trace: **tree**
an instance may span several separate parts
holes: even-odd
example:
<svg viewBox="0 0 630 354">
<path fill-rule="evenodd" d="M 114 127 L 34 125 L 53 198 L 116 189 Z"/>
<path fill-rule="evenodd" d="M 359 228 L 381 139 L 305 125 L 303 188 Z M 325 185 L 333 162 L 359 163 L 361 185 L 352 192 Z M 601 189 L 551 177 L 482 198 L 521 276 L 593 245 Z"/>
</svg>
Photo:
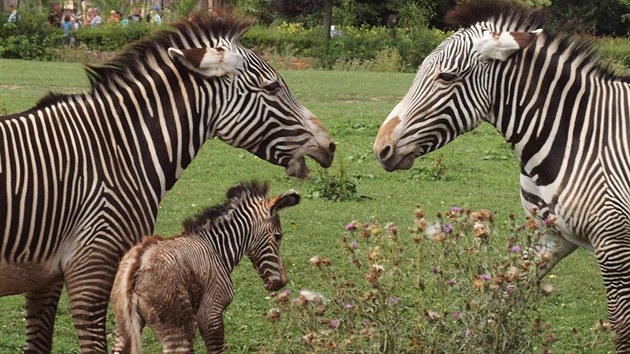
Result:
<svg viewBox="0 0 630 354">
<path fill-rule="evenodd" d="M 599 36 L 606 35 L 623 36 L 629 33 L 628 23 L 623 23 L 624 15 L 628 14 L 628 8 L 624 3 L 628 0 L 553 0 L 551 5 L 546 9 L 548 26 L 553 31 L 599 35 Z"/>
</svg>

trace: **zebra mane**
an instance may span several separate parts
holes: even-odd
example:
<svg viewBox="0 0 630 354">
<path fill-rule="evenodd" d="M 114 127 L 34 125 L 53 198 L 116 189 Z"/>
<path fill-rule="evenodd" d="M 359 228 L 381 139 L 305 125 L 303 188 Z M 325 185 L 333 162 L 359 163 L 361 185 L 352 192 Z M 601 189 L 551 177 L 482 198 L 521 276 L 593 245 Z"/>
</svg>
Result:
<svg viewBox="0 0 630 354">
<path fill-rule="evenodd" d="M 243 206 L 245 202 L 255 199 L 261 199 L 266 198 L 269 190 L 269 182 L 254 181 L 248 182 L 242 182 L 230 188 L 226 194 L 226 200 L 224 203 L 207 208 L 198 213 L 197 215 L 187 219 L 183 222 L 184 234 L 190 234 L 200 230 L 209 228 L 218 223 L 229 219 L 231 212 Z"/>
<path fill-rule="evenodd" d="M 200 42 L 204 46 L 210 46 L 213 40 L 224 39 L 237 44 L 242 35 L 253 25 L 254 20 L 248 17 L 236 16 L 230 13 L 220 16 L 195 14 L 189 18 L 170 24 L 172 28 L 160 30 L 146 38 L 131 44 L 113 59 L 104 64 L 86 64 L 86 70 L 92 89 L 99 84 L 107 84 L 112 81 L 112 76 L 123 75 L 128 72 L 133 76 L 137 73 L 136 66 L 147 61 L 147 57 L 151 56 L 159 60 L 158 53 L 167 51 L 169 47 L 177 47 L 181 49 L 186 49 L 184 43 Z"/>
<path fill-rule="evenodd" d="M 542 9 L 533 10 L 509 0 L 467 0 L 445 14 L 445 22 L 450 26 L 463 28 L 472 26 L 480 22 L 490 22 L 498 26 L 496 30 L 511 31 L 529 31 L 543 28 L 545 24 L 545 15 Z M 569 61 L 580 59 L 594 64 L 597 69 L 597 73 L 604 79 L 620 80 L 626 82 L 630 82 L 630 77 L 616 70 L 610 60 L 601 57 L 598 44 L 594 39 L 576 35 L 562 34 L 558 35 L 545 29 L 544 34 L 547 43 L 556 42 L 558 48 L 557 53 L 568 53 Z"/>
</svg>

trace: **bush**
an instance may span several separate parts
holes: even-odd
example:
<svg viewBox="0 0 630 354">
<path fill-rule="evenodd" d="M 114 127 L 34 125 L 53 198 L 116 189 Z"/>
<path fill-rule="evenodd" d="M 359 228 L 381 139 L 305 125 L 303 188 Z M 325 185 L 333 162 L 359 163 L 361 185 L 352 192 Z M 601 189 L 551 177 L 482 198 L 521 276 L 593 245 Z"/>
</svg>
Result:
<svg viewBox="0 0 630 354">
<path fill-rule="evenodd" d="M 38 17 L 33 20 L 27 21 L 23 19 L 15 23 L 6 22 L 6 18 L 0 21 L 0 58 L 36 60 L 46 60 L 51 58 L 47 50 L 48 48 L 61 45 L 63 36 L 62 31 L 48 26 L 43 26 L 40 24 L 45 22 L 45 18 Z"/>
<path fill-rule="evenodd" d="M 533 218 L 521 225 L 510 216 L 508 233 L 501 240 L 508 243 L 494 247 L 496 233 L 493 214 L 485 210 L 473 211 L 454 207 L 431 223 L 426 220 L 422 209 L 416 209 L 414 225 L 405 232 L 390 223 L 383 225 L 374 219 L 364 224 L 353 220 L 346 227 L 346 232 L 340 241 L 340 246 L 347 250 L 347 265 L 338 265 L 344 260 L 334 260 L 318 255 L 310 258 L 311 272 L 303 276 L 315 278 L 325 293 L 303 290 L 295 295 L 288 290 L 273 294 L 274 302 L 267 315 L 276 328 L 278 339 L 272 343 L 274 352 L 302 352 L 463 353 L 549 353 L 556 338 L 549 325 L 542 322 L 536 305 L 543 295 L 554 291 L 550 285 L 539 285 L 536 281 L 536 269 L 545 264 L 546 258 L 528 260 L 524 252 L 544 233 Z M 576 340 L 576 348 L 581 350 L 589 344 Z"/>
<path fill-rule="evenodd" d="M 114 51 L 122 48 L 128 44 L 142 39 L 150 35 L 161 27 L 143 23 L 138 23 L 130 22 L 126 28 L 119 25 L 105 25 L 94 28 L 81 28 L 74 33 L 79 43 L 83 45 L 88 49 L 102 51 Z"/>
</svg>

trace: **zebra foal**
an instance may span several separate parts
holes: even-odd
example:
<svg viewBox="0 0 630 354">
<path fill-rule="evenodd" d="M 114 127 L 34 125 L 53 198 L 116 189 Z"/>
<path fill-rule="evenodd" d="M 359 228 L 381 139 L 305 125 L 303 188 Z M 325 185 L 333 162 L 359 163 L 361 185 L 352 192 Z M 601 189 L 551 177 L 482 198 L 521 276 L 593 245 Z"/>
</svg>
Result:
<svg viewBox="0 0 630 354">
<path fill-rule="evenodd" d="M 54 322 L 60 295 L 65 285 L 81 352 L 107 353 L 106 314 L 110 292 L 118 263 L 124 253 L 153 231 L 160 201 L 176 182 L 208 139 L 216 138 L 232 146 L 244 149 L 269 162 L 284 167 L 287 174 L 300 178 L 308 176 L 305 157 L 310 156 L 324 167 L 331 166 L 335 145 L 321 122 L 293 96 L 280 75 L 256 54 L 241 45 L 239 39 L 253 24 L 251 19 L 226 15 L 220 18 L 199 16 L 173 24 L 171 30 L 163 30 L 144 40 L 130 45 L 116 58 L 102 66 L 88 66 L 88 73 L 91 85 L 89 92 L 73 95 L 50 94 L 26 112 L 0 117 L 0 296 L 26 294 L 26 352 L 51 353 Z"/>
<path fill-rule="evenodd" d="M 116 322 L 116 342 L 113 353 L 141 353 L 141 333 L 145 323 L 153 330 L 163 346 L 163 353 L 191 352 L 197 327 L 209 353 L 225 352 L 224 339 L 223 312 L 232 301 L 233 291 L 230 274 L 244 255 L 248 256 L 262 279 L 267 290 L 274 291 L 283 287 L 288 281 L 279 253 L 282 234 L 281 225 L 278 213 L 284 208 L 297 205 L 301 198 L 293 189 L 279 196 L 267 197 L 269 185 L 252 182 L 233 186 L 227 193 L 227 200 L 223 204 L 209 208 L 184 223 L 184 232 L 179 236 L 167 239 L 151 236 L 130 250 L 122 259 L 112 288 L 112 299 Z"/>
<path fill-rule="evenodd" d="M 548 35 L 542 31 L 544 17 L 540 11 L 530 11 L 506 1 L 466 1 L 447 15 L 447 20 L 461 28 L 436 48 L 422 63 L 411 88 L 382 124 L 374 142 L 374 153 L 386 170 L 409 169 L 417 157 L 440 148 L 460 135 L 477 127 L 484 121 L 494 126 L 509 144 L 521 165 L 520 187 L 522 204 L 525 209 L 537 211 L 541 221 L 552 214 L 556 216 L 555 230 L 546 233 L 534 250 L 550 261 L 538 271 L 541 278 L 579 246 L 594 251 L 606 288 L 609 319 L 618 336 L 616 345 L 619 352 L 630 353 L 630 78 L 616 73 L 600 62 L 592 43 L 575 37 Z"/>
</svg>

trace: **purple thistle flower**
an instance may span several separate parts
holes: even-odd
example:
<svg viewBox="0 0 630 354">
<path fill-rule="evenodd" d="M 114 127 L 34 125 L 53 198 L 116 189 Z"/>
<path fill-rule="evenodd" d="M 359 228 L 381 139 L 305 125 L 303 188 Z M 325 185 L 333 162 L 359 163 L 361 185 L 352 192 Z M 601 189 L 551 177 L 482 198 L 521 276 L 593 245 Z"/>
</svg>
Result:
<svg viewBox="0 0 630 354">
<path fill-rule="evenodd" d="M 337 329 L 339 325 L 339 320 L 335 319 L 333 319 L 328 323 L 328 327 L 332 329 Z"/>
<path fill-rule="evenodd" d="M 439 267 L 435 266 L 432 266 L 431 271 L 432 273 L 436 274 L 440 273 L 440 271 Z"/>
<path fill-rule="evenodd" d="M 512 284 L 508 284 L 505 290 L 505 292 L 508 296 L 509 295 L 514 291 L 514 285 Z"/>
<path fill-rule="evenodd" d="M 448 234 L 449 234 L 453 231 L 453 227 L 451 223 L 444 225 L 443 227 L 443 231 Z"/>
<path fill-rule="evenodd" d="M 351 231 L 356 231 L 358 227 L 357 226 L 357 222 L 355 221 L 353 221 L 349 223 L 345 226 L 346 231 L 353 232 Z"/>
<path fill-rule="evenodd" d="M 353 250 L 357 250 L 358 248 L 358 242 L 356 240 L 356 239 L 351 242 L 351 247 Z"/>
<path fill-rule="evenodd" d="M 511 252 L 514 253 L 519 253 L 521 252 L 521 248 L 519 244 L 515 244 L 511 249 Z"/>
<path fill-rule="evenodd" d="M 481 279 L 484 279 L 482 280 L 487 281 L 491 280 L 491 276 L 487 274 L 483 274 L 482 276 L 481 274 Z"/>
<path fill-rule="evenodd" d="M 460 318 L 460 312 L 456 311 L 455 310 L 452 314 L 453 319 L 456 321 Z"/>
<path fill-rule="evenodd" d="M 363 319 L 362 322 L 362 324 L 366 325 L 364 326 L 369 326 L 371 322 L 370 320 L 366 318 L 367 319 Z"/>
<path fill-rule="evenodd" d="M 451 211 L 455 213 L 461 212 L 462 209 L 459 207 L 455 206 L 451 208 Z"/>
<path fill-rule="evenodd" d="M 547 218 L 545 218 L 544 221 L 544 225 L 547 227 L 549 227 L 553 225 L 553 221 L 551 219 Z"/>
<path fill-rule="evenodd" d="M 353 308 L 353 304 L 349 303 L 348 303 L 344 305 L 344 309 L 347 309 L 348 310 Z"/>
<path fill-rule="evenodd" d="M 457 282 L 455 278 L 451 278 L 453 279 L 449 279 L 447 282 L 448 285 L 450 286 L 454 286 Z"/>
<path fill-rule="evenodd" d="M 399 297 L 390 297 L 389 300 L 389 304 L 392 305 L 397 305 L 399 303 L 400 299 Z"/>
</svg>

